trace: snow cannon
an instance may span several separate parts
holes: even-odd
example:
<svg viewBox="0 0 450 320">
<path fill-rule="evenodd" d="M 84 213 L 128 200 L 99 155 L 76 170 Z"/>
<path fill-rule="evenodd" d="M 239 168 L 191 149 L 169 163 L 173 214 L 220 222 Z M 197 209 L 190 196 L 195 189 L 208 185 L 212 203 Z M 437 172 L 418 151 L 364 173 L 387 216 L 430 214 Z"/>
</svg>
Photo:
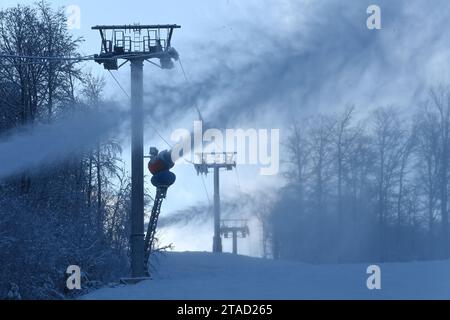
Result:
<svg viewBox="0 0 450 320">
<path fill-rule="evenodd" d="M 155 187 L 161 191 L 164 197 L 168 188 L 175 183 L 176 175 L 170 171 L 175 165 L 172 159 L 171 155 L 171 151 L 165 150 L 160 152 L 155 148 L 150 148 L 150 160 L 148 164 L 148 168 L 153 176 L 151 182 Z"/>
<path fill-rule="evenodd" d="M 150 150 L 150 160 L 148 164 L 148 168 L 152 175 L 151 182 L 156 188 L 156 194 L 154 200 L 149 222 L 147 227 L 147 231 L 144 242 L 144 249 L 145 255 L 144 259 L 145 263 L 145 270 L 148 270 L 148 262 L 153 246 L 158 221 L 161 210 L 162 203 L 166 196 L 168 188 L 175 183 L 176 175 L 170 171 L 175 165 L 171 155 L 171 151 L 166 150 L 159 152 L 157 148 L 152 147 Z"/>
</svg>

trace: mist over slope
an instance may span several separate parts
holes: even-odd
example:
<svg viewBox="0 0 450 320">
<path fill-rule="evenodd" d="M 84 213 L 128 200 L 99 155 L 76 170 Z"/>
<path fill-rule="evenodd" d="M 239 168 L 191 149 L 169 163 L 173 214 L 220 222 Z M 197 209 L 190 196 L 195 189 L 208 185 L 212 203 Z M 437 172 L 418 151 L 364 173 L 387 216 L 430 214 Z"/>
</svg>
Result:
<svg viewBox="0 0 450 320">
<path fill-rule="evenodd" d="M 124 123 L 125 112 L 108 110 L 103 112 L 89 111 L 70 113 L 62 118 L 52 123 L 44 123 L 32 125 L 19 129 L 13 130 L 7 136 L 0 140 L 0 162 L 2 165 L 0 168 L 0 179 L 26 171 L 33 170 L 54 165 L 66 159 L 71 156 L 80 154 L 96 145 L 101 138 L 104 138 L 112 133 L 117 133 L 121 130 Z"/>
<path fill-rule="evenodd" d="M 122 285 L 98 290 L 86 295 L 81 299 L 157 299 L 185 299 L 189 300 L 202 299 L 315 299 L 450 299 L 450 261 L 381 264 L 381 290 L 368 290 L 366 285 L 368 264 L 316 265 L 284 261 L 278 261 L 225 254 L 215 254 L 200 252 L 175 253 L 160 255 L 155 263 L 157 270 L 153 275 L 154 280 L 145 281 L 135 285 Z"/>
</svg>

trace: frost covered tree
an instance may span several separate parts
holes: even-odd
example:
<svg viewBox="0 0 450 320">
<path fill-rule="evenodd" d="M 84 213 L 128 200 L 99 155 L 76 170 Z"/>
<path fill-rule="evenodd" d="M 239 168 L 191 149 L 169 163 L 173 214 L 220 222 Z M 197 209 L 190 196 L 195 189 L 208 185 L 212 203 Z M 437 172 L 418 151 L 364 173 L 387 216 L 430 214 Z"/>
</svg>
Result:
<svg viewBox="0 0 450 320">
<path fill-rule="evenodd" d="M 119 159 L 121 148 L 113 136 L 99 141 L 92 150 L 84 150 L 62 162 L 0 180 L 0 298 L 47 299 L 61 299 L 75 294 L 65 288 L 66 268 L 70 265 L 80 265 L 83 275 L 83 288 L 87 288 L 116 279 L 128 272 L 128 217 L 130 197 L 129 177 Z M 40 2 L 33 5 L 20 5 L 0 11 L 0 53 L 7 56 L 0 65 L 0 138 L 5 138 L 15 131 L 41 123 L 51 123 L 75 110 L 81 111 L 102 107 L 104 103 L 102 95 L 102 81 L 77 69 L 75 65 L 61 60 L 37 60 L 26 57 L 30 56 L 53 57 L 76 56 L 80 39 L 74 39 L 67 31 L 64 9 L 54 9 L 46 2 Z M 34 156 L 23 149 L 24 156 Z"/>
</svg>

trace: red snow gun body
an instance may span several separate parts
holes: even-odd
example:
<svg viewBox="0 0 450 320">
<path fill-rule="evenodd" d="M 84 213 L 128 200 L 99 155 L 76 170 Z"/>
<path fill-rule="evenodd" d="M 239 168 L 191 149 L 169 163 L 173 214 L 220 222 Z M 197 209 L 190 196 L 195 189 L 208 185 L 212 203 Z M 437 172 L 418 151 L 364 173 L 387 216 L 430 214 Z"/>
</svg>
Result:
<svg viewBox="0 0 450 320">
<path fill-rule="evenodd" d="M 151 180 L 152 184 L 156 187 L 169 187 L 175 182 L 176 178 L 175 174 L 169 171 L 175 166 L 171 156 L 171 151 L 165 150 L 159 153 L 156 148 L 151 148 L 150 155 L 151 159 L 148 164 L 148 168 L 153 176 Z"/>
</svg>

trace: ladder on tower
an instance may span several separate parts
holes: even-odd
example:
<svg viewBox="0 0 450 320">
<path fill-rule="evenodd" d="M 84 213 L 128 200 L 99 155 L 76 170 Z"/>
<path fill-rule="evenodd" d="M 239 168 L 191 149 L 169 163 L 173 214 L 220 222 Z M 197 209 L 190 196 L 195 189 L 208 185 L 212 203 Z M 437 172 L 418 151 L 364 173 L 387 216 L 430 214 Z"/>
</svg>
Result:
<svg viewBox="0 0 450 320">
<path fill-rule="evenodd" d="M 139 29 L 135 29 L 133 35 L 134 35 L 133 40 L 133 46 L 134 52 L 138 52 L 141 51 L 141 30 Z"/>
<path fill-rule="evenodd" d="M 151 254 L 155 238 L 155 236 L 158 220 L 160 214 L 161 208 L 163 201 L 166 197 L 167 191 L 167 187 L 158 187 L 156 190 L 156 196 L 153 205 L 150 218 L 148 225 L 144 244 L 145 256 L 144 255 L 145 270 L 148 270 L 148 263 L 150 255 Z"/>
</svg>

